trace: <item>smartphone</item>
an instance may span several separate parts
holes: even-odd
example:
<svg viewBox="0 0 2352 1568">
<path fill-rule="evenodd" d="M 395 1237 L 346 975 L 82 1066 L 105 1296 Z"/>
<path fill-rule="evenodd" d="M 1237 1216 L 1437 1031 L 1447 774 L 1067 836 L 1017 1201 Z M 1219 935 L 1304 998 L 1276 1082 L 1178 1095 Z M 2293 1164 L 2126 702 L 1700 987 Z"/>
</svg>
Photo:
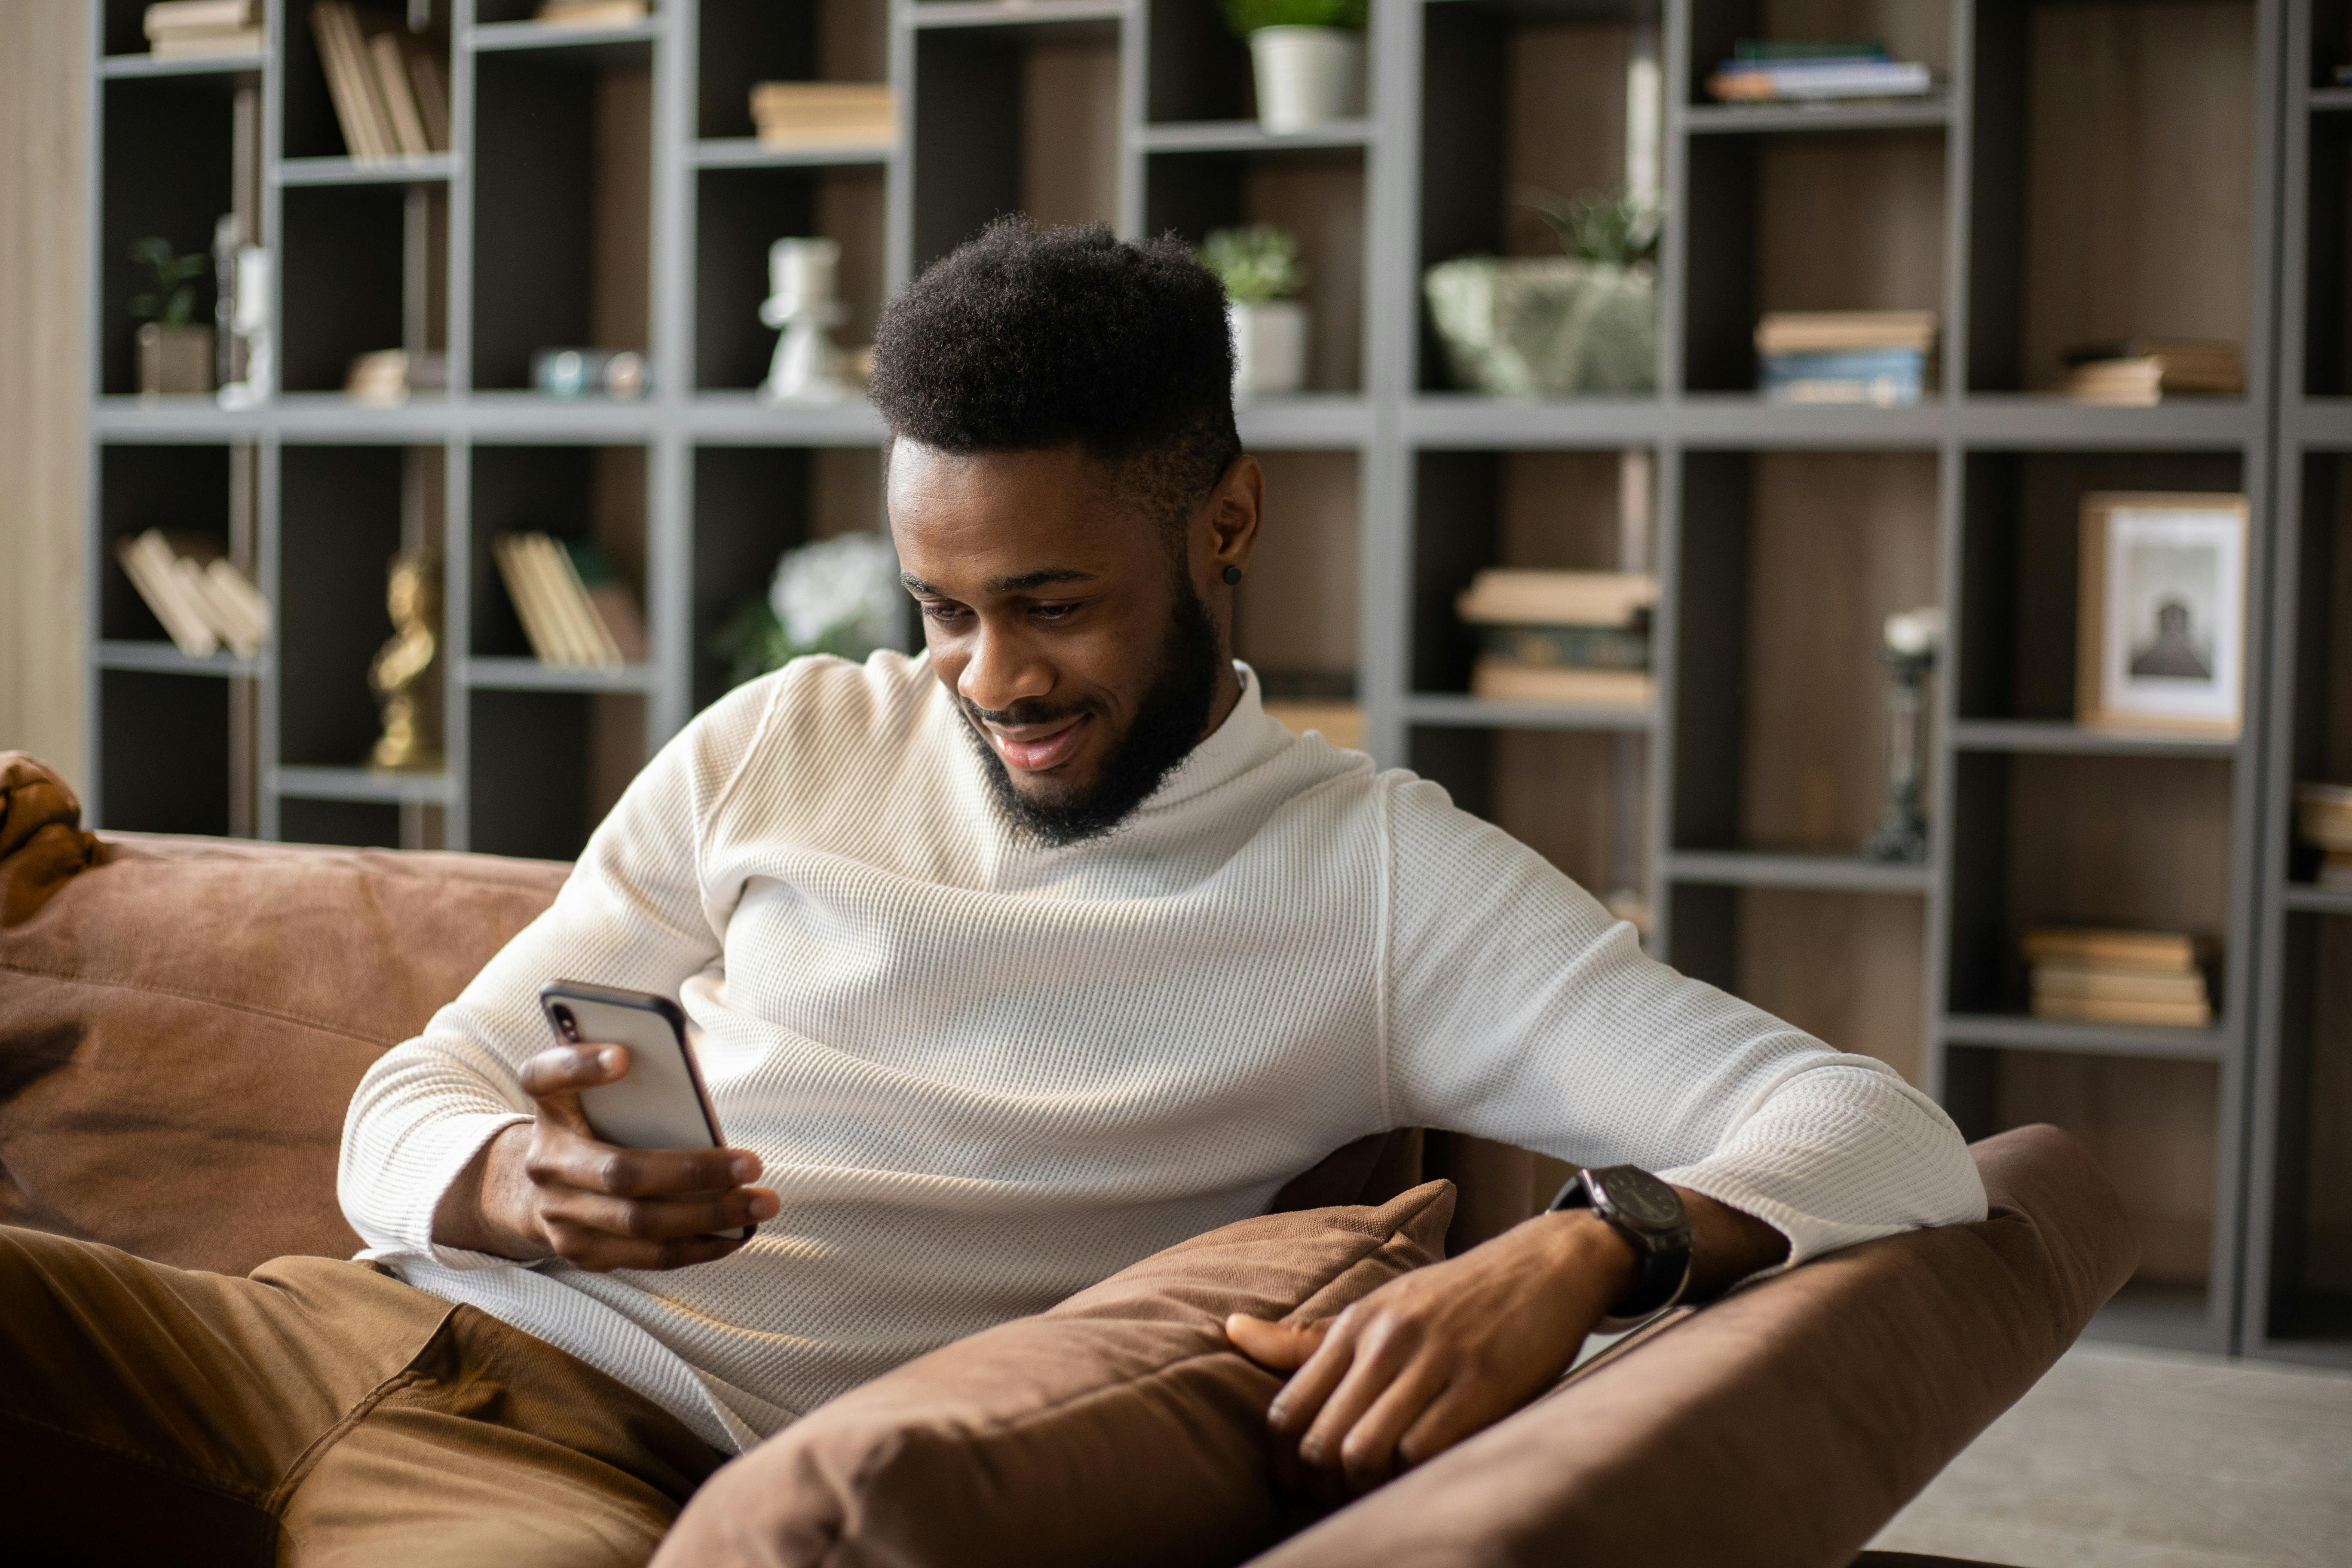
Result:
<svg viewBox="0 0 2352 1568">
<path fill-rule="evenodd" d="M 662 995 L 559 979 L 540 988 L 541 1005 L 557 1037 L 569 1044 L 620 1045 L 630 1050 L 630 1070 L 617 1081 L 583 1090 L 578 1099 L 591 1128 L 600 1140 L 618 1146 L 641 1149 L 696 1149 L 725 1147 L 719 1122 L 688 1038 L 686 1016 L 675 1002 Z M 749 1228 L 721 1233 L 732 1239 L 748 1239 Z"/>
</svg>

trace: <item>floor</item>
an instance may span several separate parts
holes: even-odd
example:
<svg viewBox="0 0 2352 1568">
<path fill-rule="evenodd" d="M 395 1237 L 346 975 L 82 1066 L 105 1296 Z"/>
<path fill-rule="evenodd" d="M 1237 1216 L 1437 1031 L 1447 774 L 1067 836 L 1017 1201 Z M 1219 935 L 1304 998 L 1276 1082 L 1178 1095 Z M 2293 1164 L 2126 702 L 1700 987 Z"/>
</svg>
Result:
<svg viewBox="0 0 2352 1568">
<path fill-rule="evenodd" d="M 1971 1446 L 1871 1544 L 1876 1547 L 2032 1568 L 2352 1568 L 2352 1374 L 2088 1344 L 2071 1351 L 2042 1383 Z"/>
</svg>

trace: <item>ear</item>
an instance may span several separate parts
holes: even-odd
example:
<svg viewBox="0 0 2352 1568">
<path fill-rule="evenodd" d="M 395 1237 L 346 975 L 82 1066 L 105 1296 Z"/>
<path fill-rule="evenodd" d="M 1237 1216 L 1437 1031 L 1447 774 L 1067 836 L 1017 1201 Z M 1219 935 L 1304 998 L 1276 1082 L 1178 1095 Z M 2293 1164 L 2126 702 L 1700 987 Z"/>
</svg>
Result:
<svg viewBox="0 0 2352 1568">
<path fill-rule="evenodd" d="M 1256 458 L 1245 453 L 1234 459 L 1204 503 L 1202 512 L 1206 529 L 1195 532 L 1197 538 L 1204 534 L 1208 551 L 1205 576 L 1216 591 L 1230 592 L 1223 578 L 1227 567 L 1246 571 L 1257 540 L 1264 502 L 1264 473 Z"/>
</svg>

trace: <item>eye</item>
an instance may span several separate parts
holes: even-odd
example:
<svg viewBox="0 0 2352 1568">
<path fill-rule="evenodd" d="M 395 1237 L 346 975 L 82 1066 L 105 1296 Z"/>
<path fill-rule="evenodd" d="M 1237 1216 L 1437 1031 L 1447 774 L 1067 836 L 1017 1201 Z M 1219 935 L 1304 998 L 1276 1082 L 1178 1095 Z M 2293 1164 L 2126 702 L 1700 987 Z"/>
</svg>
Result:
<svg viewBox="0 0 2352 1568">
<path fill-rule="evenodd" d="M 1034 605 L 1030 612 L 1033 617 L 1051 622 L 1066 618 L 1076 612 L 1081 606 L 1073 603 L 1051 603 Z"/>
<path fill-rule="evenodd" d="M 923 602 L 920 611 L 927 619 L 944 624 L 951 623 L 967 613 L 964 606 L 953 603 L 937 602 Z"/>
</svg>

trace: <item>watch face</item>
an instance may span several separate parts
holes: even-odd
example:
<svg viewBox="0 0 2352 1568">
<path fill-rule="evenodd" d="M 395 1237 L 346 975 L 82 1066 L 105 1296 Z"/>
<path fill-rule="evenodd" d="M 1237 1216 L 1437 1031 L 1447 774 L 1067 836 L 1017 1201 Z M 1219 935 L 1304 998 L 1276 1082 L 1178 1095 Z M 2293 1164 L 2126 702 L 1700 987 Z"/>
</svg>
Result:
<svg viewBox="0 0 2352 1568">
<path fill-rule="evenodd" d="M 1607 1203 L 1624 1222 L 1639 1229 L 1664 1231 L 1684 1224 L 1685 1216 L 1679 1197 L 1669 1185 L 1639 1167 L 1624 1166 L 1601 1173 Z"/>
</svg>

